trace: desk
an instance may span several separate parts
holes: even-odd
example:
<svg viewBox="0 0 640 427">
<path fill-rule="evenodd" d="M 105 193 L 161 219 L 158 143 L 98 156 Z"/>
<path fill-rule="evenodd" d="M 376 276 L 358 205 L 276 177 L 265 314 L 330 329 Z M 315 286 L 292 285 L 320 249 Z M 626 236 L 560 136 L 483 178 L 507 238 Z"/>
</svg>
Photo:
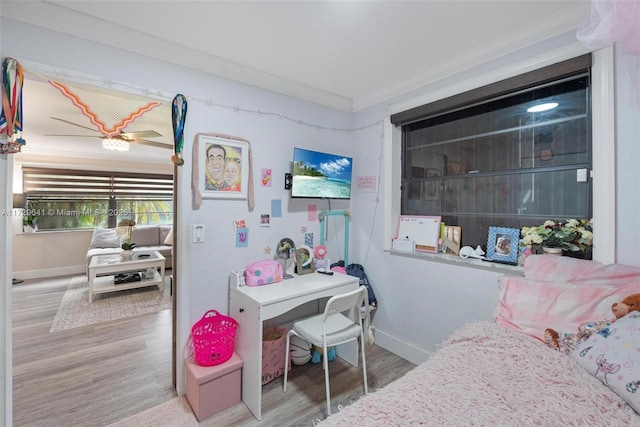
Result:
<svg viewBox="0 0 640 427">
<path fill-rule="evenodd" d="M 235 350 L 243 360 L 242 385 L 242 399 L 257 419 L 261 420 L 262 374 L 262 342 L 263 322 L 283 314 L 307 302 L 344 293 L 359 288 L 359 278 L 338 273 L 331 276 L 317 273 L 311 273 L 276 283 L 257 287 L 236 287 L 230 279 L 229 292 L 229 315 L 239 323 L 235 341 Z M 357 367 L 357 348 L 337 348 L 337 355 Z"/>
</svg>

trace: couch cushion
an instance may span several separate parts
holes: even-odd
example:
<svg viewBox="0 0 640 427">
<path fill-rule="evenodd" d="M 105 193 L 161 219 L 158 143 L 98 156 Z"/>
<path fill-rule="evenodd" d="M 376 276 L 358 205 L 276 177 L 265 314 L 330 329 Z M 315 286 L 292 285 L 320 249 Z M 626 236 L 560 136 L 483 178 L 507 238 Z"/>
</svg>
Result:
<svg viewBox="0 0 640 427">
<path fill-rule="evenodd" d="M 160 235 L 160 230 L 159 226 L 155 225 L 144 225 L 140 226 L 136 226 L 133 230 L 132 237 L 131 241 L 138 246 L 152 246 L 161 244 Z"/>
<path fill-rule="evenodd" d="M 90 248 L 120 248 L 120 242 L 118 237 L 114 229 L 102 228 L 98 227 L 94 229 L 90 245 Z"/>
<path fill-rule="evenodd" d="M 170 225 L 160 225 L 160 242 L 164 245 L 172 245 L 173 243 L 173 237 L 172 226 Z"/>
</svg>

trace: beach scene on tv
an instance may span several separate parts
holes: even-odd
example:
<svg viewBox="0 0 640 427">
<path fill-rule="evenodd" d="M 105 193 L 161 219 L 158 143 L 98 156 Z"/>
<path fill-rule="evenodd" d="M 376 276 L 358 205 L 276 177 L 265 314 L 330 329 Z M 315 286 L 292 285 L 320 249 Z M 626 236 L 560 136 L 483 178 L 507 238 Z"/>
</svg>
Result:
<svg viewBox="0 0 640 427">
<path fill-rule="evenodd" d="M 327 198 L 350 198 L 351 189 L 352 159 L 348 157 L 300 149 L 295 148 L 294 153 L 292 191 L 292 197 Z"/>
</svg>

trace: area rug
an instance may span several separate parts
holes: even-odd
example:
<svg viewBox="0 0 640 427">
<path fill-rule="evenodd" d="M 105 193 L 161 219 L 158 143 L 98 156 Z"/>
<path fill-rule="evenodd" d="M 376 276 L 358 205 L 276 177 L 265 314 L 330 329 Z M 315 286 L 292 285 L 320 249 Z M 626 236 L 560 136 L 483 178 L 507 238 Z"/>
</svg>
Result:
<svg viewBox="0 0 640 427">
<path fill-rule="evenodd" d="M 164 286 L 153 286 L 94 295 L 92 303 L 88 302 L 88 282 L 86 276 L 72 277 L 68 287 L 61 301 L 49 332 L 54 332 L 141 315 L 154 313 L 171 308 L 172 300 L 170 293 L 170 278 L 166 275 Z"/>
<path fill-rule="evenodd" d="M 106 427 L 194 427 L 199 425 L 191 410 L 189 403 L 183 398 L 178 397 L 162 404 L 129 417 L 112 424 Z"/>
</svg>

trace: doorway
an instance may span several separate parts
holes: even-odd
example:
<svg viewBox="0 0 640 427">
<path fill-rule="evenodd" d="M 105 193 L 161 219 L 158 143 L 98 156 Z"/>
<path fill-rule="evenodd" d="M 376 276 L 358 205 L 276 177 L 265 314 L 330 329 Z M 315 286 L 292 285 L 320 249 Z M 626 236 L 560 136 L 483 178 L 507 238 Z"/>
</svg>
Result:
<svg viewBox="0 0 640 427">
<path fill-rule="evenodd" d="M 22 297 L 27 297 L 26 287 L 15 297 L 13 307 L 20 313 L 14 313 L 14 336 L 24 336 L 26 341 L 14 338 L 14 378 L 21 375 L 19 384 L 14 384 L 14 408 L 19 394 L 26 393 L 25 403 L 35 399 L 30 408 L 44 411 L 40 415 L 50 422 L 58 406 L 78 417 L 81 411 L 102 410 L 95 406 L 101 401 L 105 415 L 122 418 L 128 414 L 113 408 L 120 406 L 136 413 L 158 403 L 147 398 L 139 398 L 147 392 L 141 391 L 134 399 L 122 389 L 134 390 L 117 380 L 120 373 L 124 383 L 137 382 L 142 385 L 146 380 L 136 374 L 134 359 L 152 371 L 163 383 L 157 396 L 175 396 L 176 366 L 176 281 L 177 234 L 173 232 L 173 263 L 170 275 L 172 291 L 172 311 L 150 318 L 140 317 L 125 321 L 95 326 L 91 332 L 87 330 L 63 331 L 51 338 L 48 354 L 38 356 L 29 352 L 36 352 L 35 345 L 27 344 L 28 340 L 44 341 L 31 334 L 35 324 L 28 325 L 26 319 L 39 323 L 42 331 L 48 315 L 56 311 L 55 298 L 60 297 L 65 287 L 57 278 L 35 283 L 35 279 L 27 278 L 23 284 L 31 286 L 28 305 L 23 305 Z M 27 70 L 25 77 L 26 83 L 23 93 L 23 109 L 30 119 L 24 134 L 27 144 L 22 152 L 13 158 L 18 170 L 25 165 L 31 166 L 43 163 L 61 165 L 77 162 L 95 170 L 109 163 L 120 169 L 143 168 L 148 171 L 169 170 L 174 177 L 173 208 L 172 223 L 176 231 L 177 172 L 169 160 L 172 150 L 139 145 L 146 150 L 137 154 L 133 143 L 130 157 L 116 158 L 113 152 L 102 158 L 101 135 L 96 135 L 86 117 L 54 88 L 39 76 L 30 75 Z M 112 105 L 122 99 L 129 102 L 141 96 L 79 84 L 79 91 L 89 99 L 97 98 L 105 100 Z M 166 122 L 162 128 L 171 130 L 170 108 L 158 109 L 159 114 L 148 118 L 143 115 L 135 123 L 140 126 L 147 126 L 169 140 L 172 148 L 172 134 L 151 123 L 158 117 Z M 41 397 L 29 393 L 37 388 L 42 388 L 55 395 L 66 394 L 58 401 L 46 399 L 49 403 L 43 406 Z M 45 384 L 37 384 L 34 379 L 40 369 L 59 371 Z M 108 408 L 101 397 L 95 395 L 98 386 L 105 387 L 104 392 L 109 394 Z M 156 346 L 140 353 L 142 339 Z M 67 352 L 64 356 L 52 354 L 55 347 Z M 22 417 L 14 412 L 14 425 L 20 425 Z M 154 161 L 151 152 L 159 149 L 158 161 Z M 158 367 L 163 363 L 170 367 L 169 371 Z M 98 364 L 91 365 L 81 360 L 92 360 Z M 161 334 L 166 330 L 169 335 L 167 341 Z M 29 368 L 34 369 L 33 378 L 29 378 Z M 61 418 L 59 425 L 68 424 Z M 87 398 L 84 405 L 78 404 Z M 64 373 L 72 374 L 68 379 Z"/>
</svg>

